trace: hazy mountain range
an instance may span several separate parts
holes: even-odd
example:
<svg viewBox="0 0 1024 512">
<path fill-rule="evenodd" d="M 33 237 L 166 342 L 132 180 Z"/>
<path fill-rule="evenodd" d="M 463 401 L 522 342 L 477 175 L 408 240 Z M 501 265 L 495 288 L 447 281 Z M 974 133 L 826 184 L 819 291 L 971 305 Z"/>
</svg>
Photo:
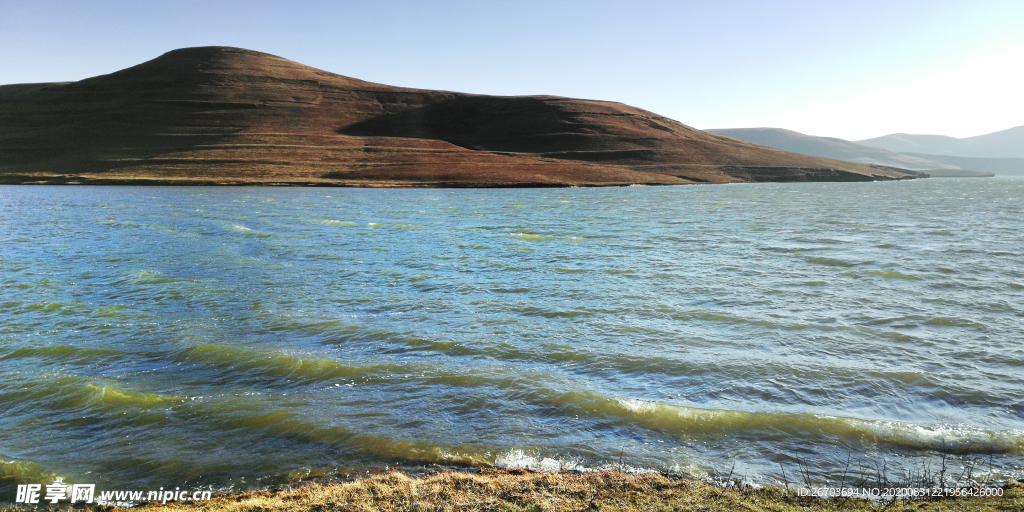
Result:
<svg viewBox="0 0 1024 512">
<path fill-rule="evenodd" d="M 941 136 L 896 134 L 865 141 L 853 142 L 837 138 L 812 136 L 779 128 L 711 129 L 705 131 L 787 151 L 854 162 L 879 165 L 927 172 L 933 176 L 986 176 L 990 173 L 1003 174 L 1024 174 L 1024 159 L 1001 156 L 1024 153 L 1024 126 L 968 139 Z M 914 152 L 898 151 L 898 148 L 915 148 Z"/>
<path fill-rule="evenodd" d="M 897 167 L 914 170 L 959 169 L 956 165 L 946 164 L 922 158 L 905 155 L 887 150 L 868 147 L 838 138 L 812 136 L 781 128 L 747 128 L 743 129 L 713 129 L 705 131 L 755 143 L 761 145 L 798 153 L 868 164 L 874 164 Z"/>
<path fill-rule="evenodd" d="M 204 47 L 175 50 L 131 68 L 75 82 L 0 86 L 0 183 L 290 184 L 380 186 L 548 186 L 711 183 L 754 181 L 862 181 L 911 178 L 913 173 L 782 151 L 704 132 L 656 114 L 620 103 L 546 96 L 501 97 L 406 88 L 368 82 L 323 71 L 265 53 L 230 47 Z"/>
<path fill-rule="evenodd" d="M 1024 158 L 1024 125 L 1006 130 L 968 138 L 957 138 L 939 135 L 894 134 L 855 142 L 863 145 L 885 149 L 895 152 L 964 157 L 985 158 Z"/>
</svg>

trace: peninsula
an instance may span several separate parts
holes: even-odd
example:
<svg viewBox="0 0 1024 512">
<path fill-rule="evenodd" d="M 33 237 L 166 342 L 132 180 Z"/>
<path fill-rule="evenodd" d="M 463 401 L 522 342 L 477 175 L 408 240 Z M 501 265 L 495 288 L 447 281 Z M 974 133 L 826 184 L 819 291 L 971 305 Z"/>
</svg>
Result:
<svg viewBox="0 0 1024 512">
<path fill-rule="evenodd" d="M 501 97 L 403 88 L 366 82 L 316 69 L 265 53 L 230 47 L 181 48 L 134 67 L 76 82 L 0 86 L 0 184 L 212 184 L 447 187 L 581 186 L 789 181 L 862 181 L 912 178 L 921 174 L 786 152 L 700 131 L 659 115 L 619 103 L 548 96 Z"/>
</svg>

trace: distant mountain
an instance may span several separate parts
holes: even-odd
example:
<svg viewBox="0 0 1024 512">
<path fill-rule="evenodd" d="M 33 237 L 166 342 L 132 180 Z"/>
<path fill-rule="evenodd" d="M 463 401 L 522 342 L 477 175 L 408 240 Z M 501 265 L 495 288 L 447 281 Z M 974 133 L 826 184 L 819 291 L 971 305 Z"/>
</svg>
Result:
<svg viewBox="0 0 1024 512">
<path fill-rule="evenodd" d="M 937 161 L 952 165 L 956 165 L 962 169 L 968 169 L 976 171 L 1007 175 L 1013 175 L 1024 176 L 1024 158 L 982 158 L 936 155 L 910 153 L 908 155 Z"/>
<path fill-rule="evenodd" d="M 713 183 L 753 181 L 863 181 L 912 178 L 912 174 L 782 151 L 700 131 L 668 118 L 620 103 L 546 96 L 502 97 L 405 88 L 372 83 L 323 71 L 265 53 L 230 47 L 204 47 L 175 50 L 131 68 L 71 83 L 0 86 L 0 183 L 294 184 L 368 186 L 546 186 Z"/>
<path fill-rule="evenodd" d="M 995 171 L 977 169 L 973 167 L 963 168 L 952 162 L 928 158 L 928 155 L 911 155 L 865 146 L 838 138 L 810 136 L 794 131 L 777 128 L 749 128 L 747 129 L 713 129 L 705 131 L 746 141 L 786 151 L 871 165 L 915 171 L 924 171 L 932 177 L 991 177 Z"/>
<path fill-rule="evenodd" d="M 1024 158 L 1024 125 L 1006 130 L 968 138 L 959 138 L 937 135 L 894 134 L 858 141 L 856 143 L 897 152 L 981 158 Z"/>
<path fill-rule="evenodd" d="M 861 163 L 888 166 L 911 170 L 960 169 L 956 165 L 865 146 L 837 138 L 812 136 L 789 130 L 777 128 L 745 128 L 741 129 L 711 129 L 706 132 L 734 138 L 773 148 L 809 155 Z"/>
</svg>

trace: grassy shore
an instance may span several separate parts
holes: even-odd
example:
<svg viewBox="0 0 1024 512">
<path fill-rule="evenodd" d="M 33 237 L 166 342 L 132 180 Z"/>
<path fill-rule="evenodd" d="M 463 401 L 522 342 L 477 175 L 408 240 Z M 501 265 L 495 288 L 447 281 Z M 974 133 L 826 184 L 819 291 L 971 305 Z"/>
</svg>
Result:
<svg viewBox="0 0 1024 512">
<path fill-rule="evenodd" d="M 1003 497 L 943 499 L 889 502 L 874 502 L 852 499 L 827 499 L 804 497 L 776 488 L 745 488 L 716 486 L 697 480 L 673 478 L 658 474 L 637 475 L 615 472 L 579 474 L 559 473 L 537 473 L 518 470 L 485 470 L 478 473 L 450 471 L 414 477 L 396 471 L 345 482 L 311 483 L 292 488 L 219 496 L 208 502 L 176 502 L 146 504 L 141 510 L 148 512 L 202 512 L 215 511 L 238 512 L 427 511 L 483 510 L 488 511 L 738 511 L 823 511 L 842 510 L 865 511 L 1024 511 L 1024 485 L 1017 483 L 1005 489 Z M 100 507 L 106 511 L 114 511 L 113 507 Z"/>
</svg>

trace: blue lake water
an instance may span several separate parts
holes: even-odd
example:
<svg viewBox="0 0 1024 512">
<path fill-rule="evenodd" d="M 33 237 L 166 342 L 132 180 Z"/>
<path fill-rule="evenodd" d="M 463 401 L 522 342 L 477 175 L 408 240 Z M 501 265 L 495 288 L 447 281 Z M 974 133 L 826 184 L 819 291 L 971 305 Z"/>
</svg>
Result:
<svg viewBox="0 0 1024 512">
<path fill-rule="evenodd" d="M 214 187 L 0 187 L 0 473 L 35 469 L 105 486 L 245 486 L 384 465 L 466 464 L 578 469 L 624 466 L 702 475 L 724 471 L 769 484 L 802 464 L 821 479 L 841 473 L 850 458 L 861 469 L 880 462 L 912 469 L 946 458 L 996 475 L 1024 477 L 1024 178 L 918 180 L 905 182 L 773 184 L 582 189 L 444 190 Z"/>
</svg>

